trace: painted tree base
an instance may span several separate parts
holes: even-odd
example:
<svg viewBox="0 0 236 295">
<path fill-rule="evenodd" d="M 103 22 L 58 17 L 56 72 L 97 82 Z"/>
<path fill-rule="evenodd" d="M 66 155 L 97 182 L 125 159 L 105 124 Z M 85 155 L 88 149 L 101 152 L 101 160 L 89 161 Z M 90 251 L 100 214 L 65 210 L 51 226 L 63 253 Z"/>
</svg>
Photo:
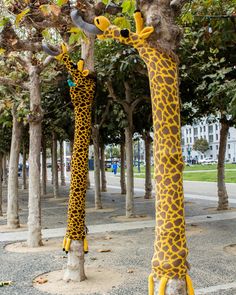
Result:
<svg viewBox="0 0 236 295">
<path fill-rule="evenodd" d="M 186 281 L 184 280 L 179 280 L 169 279 L 165 291 L 165 295 L 187 295 L 186 286 Z M 161 281 L 155 281 L 155 290 L 154 295 L 159 295 L 159 282 Z"/>
<path fill-rule="evenodd" d="M 68 253 L 68 257 L 67 266 L 64 274 L 63 279 L 66 282 L 72 281 L 77 282 L 81 282 L 87 279 L 86 278 L 84 267 L 84 252 L 83 241 L 80 241 L 72 240 L 70 245 L 70 249 Z"/>
</svg>

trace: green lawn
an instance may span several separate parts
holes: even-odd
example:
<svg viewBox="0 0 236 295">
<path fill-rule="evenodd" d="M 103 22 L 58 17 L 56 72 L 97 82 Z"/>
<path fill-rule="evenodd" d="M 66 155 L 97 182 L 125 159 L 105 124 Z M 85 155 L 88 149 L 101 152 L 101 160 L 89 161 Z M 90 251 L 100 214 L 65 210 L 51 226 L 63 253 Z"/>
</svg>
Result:
<svg viewBox="0 0 236 295">
<path fill-rule="evenodd" d="M 185 166 L 184 173 L 184 180 L 198 181 L 215 182 L 217 181 L 217 172 L 215 171 L 209 171 L 208 173 L 207 170 L 217 170 L 217 164 L 211 164 L 209 165 L 201 165 Z M 229 183 L 236 183 L 236 164 L 227 164 L 226 163 L 225 168 L 230 170 L 231 169 L 235 170 L 235 171 L 226 171 L 225 174 L 225 181 Z M 138 168 L 134 166 L 134 177 L 137 178 L 145 178 L 145 167 L 141 165 L 141 171 L 142 172 L 138 173 Z M 199 172 L 189 173 L 187 172 L 190 171 L 197 171 L 200 170 Z M 153 170 L 154 168 L 152 165 L 152 173 L 153 175 Z M 206 172 L 200 172 L 200 171 L 205 170 L 206 170 Z M 119 174 L 120 170 L 118 167 L 118 172 Z M 109 172 L 111 172 L 111 169 L 108 169 Z"/>
<path fill-rule="evenodd" d="M 184 173 L 184 180 L 199 181 L 212 182 L 216 182 L 217 180 L 217 173 L 215 172 L 205 172 L 207 173 L 201 172 L 198 173 Z M 228 183 L 236 183 L 236 171 L 226 171 L 225 174 L 225 181 Z"/>
</svg>

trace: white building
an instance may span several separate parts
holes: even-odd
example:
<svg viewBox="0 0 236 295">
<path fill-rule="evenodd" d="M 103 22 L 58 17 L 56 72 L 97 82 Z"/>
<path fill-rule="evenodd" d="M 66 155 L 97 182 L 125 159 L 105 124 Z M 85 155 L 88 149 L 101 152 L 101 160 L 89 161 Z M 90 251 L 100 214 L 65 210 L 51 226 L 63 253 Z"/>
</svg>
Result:
<svg viewBox="0 0 236 295">
<path fill-rule="evenodd" d="M 181 142 L 183 155 L 186 160 L 191 159 L 202 159 L 205 157 L 209 157 L 217 161 L 219 149 L 220 131 L 220 125 L 219 121 L 211 122 L 210 123 L 208 119 L 204 119 L 197 124 L 192 125 L 186 125 L 181 128 Z M 226 161 L 236 161 L 236 128 L 231 127 L 229 130 L 228 139 L 226 149 L 226 155 L 225 157 Z M 203 138 L 207 140 L 209 144 L 209 150 L 205 152 L 205 156 L 201 153 L 193 150 L 193 146 L 195 141 L 201 138 Z"/>
</svg>

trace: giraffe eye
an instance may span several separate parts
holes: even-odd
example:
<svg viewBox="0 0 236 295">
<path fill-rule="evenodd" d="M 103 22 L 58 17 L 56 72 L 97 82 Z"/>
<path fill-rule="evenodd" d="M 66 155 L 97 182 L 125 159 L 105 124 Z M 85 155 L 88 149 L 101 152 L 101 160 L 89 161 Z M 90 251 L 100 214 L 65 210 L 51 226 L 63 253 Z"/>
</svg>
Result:
<svg viewBox="0 0 236 295">
<path fill-rule="evenodd" d="M 129 30 L 127 29 L 122 29 L 120 32 L 121 36 L 125 38 L 128 38 L 129 36 Z"/>
<path fill-rule="evenodd" d="M 99 19 L 96 19 L 97 24 L 100 24 Z"/>
</svg>

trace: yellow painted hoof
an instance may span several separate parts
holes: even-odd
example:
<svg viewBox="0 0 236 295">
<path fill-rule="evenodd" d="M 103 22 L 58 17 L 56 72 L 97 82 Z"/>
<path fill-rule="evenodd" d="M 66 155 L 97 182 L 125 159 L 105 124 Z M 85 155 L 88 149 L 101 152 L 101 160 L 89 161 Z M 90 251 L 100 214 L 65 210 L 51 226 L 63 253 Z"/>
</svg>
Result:
<svg viewBox="0 0 236 295">
<path fill-rule="evenodd" d="M 88 252 L 88 242 L 85 236 L 84 241 L 84 253 L 87 254 Z"/>
<path fill-rule="evenodd" d="M 186 279 L 187 291 L 188 295 L 194 295 L 195 294 L 194 291 L 192 283 L 192 281 L 189 275 L 186 275 Z"/>
</svg>

